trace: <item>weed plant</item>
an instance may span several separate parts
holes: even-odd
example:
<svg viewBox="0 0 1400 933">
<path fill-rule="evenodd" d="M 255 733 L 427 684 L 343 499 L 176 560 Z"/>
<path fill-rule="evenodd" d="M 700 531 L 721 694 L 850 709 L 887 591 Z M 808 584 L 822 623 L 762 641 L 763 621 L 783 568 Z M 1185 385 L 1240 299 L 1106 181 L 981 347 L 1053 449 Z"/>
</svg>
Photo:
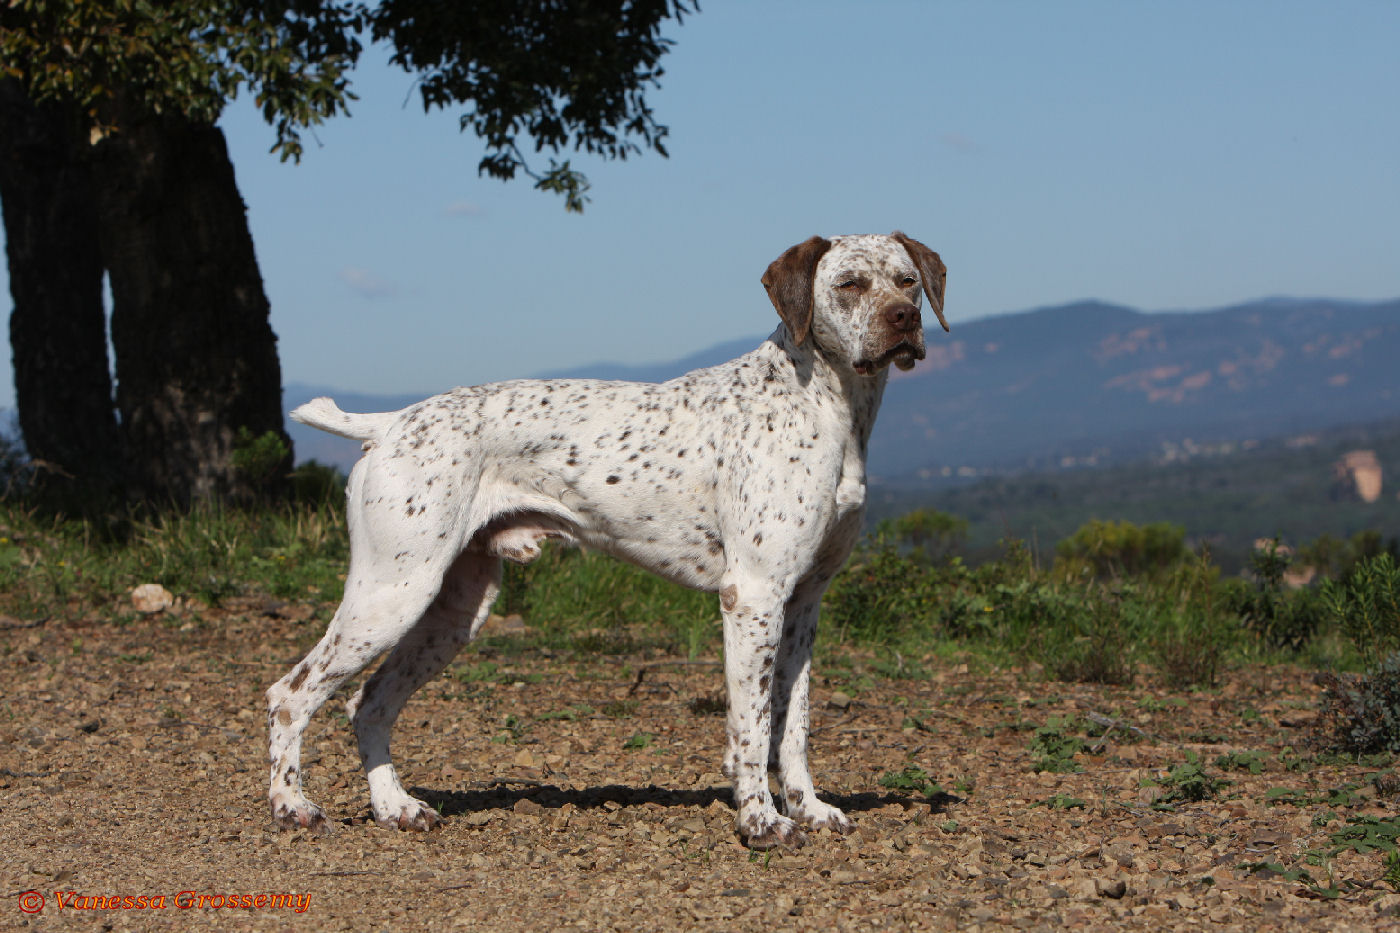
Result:
<svg viewBox="0 0 1400 933">
<path fill-rule="evenodd" d="M 1324 583 L 1320 598 L 1340 630 L 1350 638 L 1368 667 L 1359 677 L 1329 672 L 1319 675 L 1318 680 L 1323 689 L 1323 702 L 1316 735 L 1319 745 L 1332 750 L 1358 754 L 1385 752 L 1400 755 L 1400 570 L 1391 554 L 1384 552 L 1356 564 L 1344 580 Z"/>
<path fill-rule="evenodd" d="M 1225 593 L 1228 605 L 1247 627 L 1269 646 L 1297 652 L 1316 635 L 1324 617 L 1325 608 L 1316 590 L 1289 588 L 1285 576 L 1294 558 L 1274 539 L 1265 547 L 1257 549 L 1251 555 L 1253 586 L 1242 580 L 1234 580 Z"/>
<path fill-rule="evenodd" d="M 1210 773 L 1196 753 L 1188 751 L 1184 762 L 1175 766 L 1163 777 L 1151 783 L 1165 788 L 1163 792 L 1155 797 L 1152 805 L 1154 809 L 1173 809 L 1175 804 L 1186 802 L 1198 802 L 1217 796 L 1233 782 Z"/>
<path fill-rule="evenodd" d="M 1362 560 L 1342 580 L 1326 580 L 1321 589 L 1321 601 L 1340 628 L 1356 645 L 1367 667 L 1375 667 L 1400 650 L 1400 569 L 1391 553 L 1382 553 L 1372 558 Z"/>
<path fill-rule="evenodd" d="M 934 799 L 945 794 L 944 790 L 926 771 L 916 764 L 909 764 L 899 772 L 887 772 L 880 777 L 879 782 L 880 786 L 897 791 L 915 793 Z"/>
<path fill-rule="evenodd" d="M 1319 675 L 1318 680 L 1323 689 L 1322 711 L 1317 726 L 1318 743 L 1327 749 L 1356 754 L 1383 752 L 1400 755 L 1400 653 L 1395 653 L 1363 675 L 1351 675 L 1328 672 Z"/>
<path fill-rule="evenodd" d="M 1032 760 L 1032 770 L 1037 772 L 1072 773 L 1083 770 L 1073 756 L 1089 749 L 1089 744 L 1076 733 L 1080 726 L 1073 716 L 1051 716 L 1045 725 L 1035 730 L 1030 745 Z"/>
<path fill-rule="evenodd" d="M 1210 562 L 1209 552 L 1203 549 L 1200 554 L 1177 563 L 1165 585 L 1162 600 L 1144 602 L 1156 616 L 1147 623 L 1149 649 L 1159 671 L 1169 687 L 1214 686 L 1222 653 L 1241 633 L 1241 621 L 1222 606 L 1219 581 L 1220 569 Z"/>
</svg>

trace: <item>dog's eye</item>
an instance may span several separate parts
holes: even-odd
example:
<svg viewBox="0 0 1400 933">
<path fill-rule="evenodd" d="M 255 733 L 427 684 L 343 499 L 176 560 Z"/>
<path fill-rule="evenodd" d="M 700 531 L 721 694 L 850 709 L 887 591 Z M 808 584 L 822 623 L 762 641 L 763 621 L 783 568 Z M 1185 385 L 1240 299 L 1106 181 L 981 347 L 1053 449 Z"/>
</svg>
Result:
<svg viewBox="0 0 1400 933">
<path fill-rule="evenodd" d="M 836 286 L 838 289 L 850 291 L 858 289 L 859 285 L 857 281 L 853 279 L 846 279 L 839 282 Z"/>
<path fill-rule="evenodd" d="M 911 275 L 907 275 L 902 279 L 901 284 L 905 287 L 914 287 L 917 283 L 917 279 Z"/>
</svg>

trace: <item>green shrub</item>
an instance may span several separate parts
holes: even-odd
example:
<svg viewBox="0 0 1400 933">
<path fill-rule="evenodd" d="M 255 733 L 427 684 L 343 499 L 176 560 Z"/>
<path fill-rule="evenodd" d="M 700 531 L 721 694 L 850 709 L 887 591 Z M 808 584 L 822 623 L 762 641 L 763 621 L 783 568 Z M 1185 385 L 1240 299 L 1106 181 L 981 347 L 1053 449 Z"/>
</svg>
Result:
<svg viewBox="0 0 1400 933">
<path fill-rule="evenodd" d="M 992 604 L 982 620 L 982 637 L 1013 651 L 1023 653 L 1042 664 L 1053 679 L 1083 682 L 1121 683 L 1131 679 L 1131 640 L 1124 624 L 1122 594 L 1101 586 L 1055 584 L 1035 577 L 1012 584 L 997 584 L 991 592 Z"/>
<path fill-rule="evenodd" d="M 281 436 L 276 431 L 268 431 L 256 437 L 247 427 L 240 427 L 229 459 L 237 475 L 251 492 L 262 493 L 281 487 L 291 464 L 291 451 Z"/>
<path fill-rule="evenodd" d="M 311 458 L 297 465 L 289 477 L 289 490 L 292 502 L 305 505 L 317 506 L 326 505 L 344 509 L 347 476 L 334 466 L 322 464 Z"/>
<path fill-rule="evenodd" d="M 1343 581 L 1326 580 L 1321 589 L 1321 601 L 1342 632 L 1350 638 L 1359 653 L 1369 667 L 1400 650 L 1400 567 L 1389 553 L 1383 552 L 1377 556 L 1360 561 Z"/>
<path fill-rule="evenodd" d="M 1157 668 L 1170 687 L 1214 686 L 1221 656 L 1238 629 L 1238 619 L 1222 605 L 1219 596 L 1219 568 L 1210 563 L 1209 554 L 1203 551 L 1196 559 L 1180 564 L 1161 592 L 1148 601 L 1157 611 L 1148 628 L 1147 644 Z"/>
<path fill-rule="evenodd" d="M 1321 674 L 1317 679 L 1323 690 L 1322 711 L 1315 727 L 1315 740 L 1325 748 L 1354 754 L 1369 754 L 1379 752 L 1400 753 L 1400 653 L 1393 653 L 1365 675 Z"/>
<path fill-rule="evenodd" d="M 1298 651 L 1315 635 L 1325 614 L 1325 608 L 1317 591 L 1309 589 L 1291 589 L 1284 583 L 1284 575 L 1293 562 L 1291 555 L 1274 539 L 1267 547 L 1256 549 L 1250 557 L 1255 582 L 1235 581 L 1226 589 L 1225 596 L 1229 608 L 1239 616 L 1243 625 L 1270 647 Z"/>
<path fill-rule="evenodd" d="M 628 632 L 636 629 L 659 630 L 666 647 L 693 657 L 708 647 L 718 647 L 720 614 L 715 595 L 690 590 L 606 555 L 550 545 L 529 565 L 506 564 L 502 592 L 495 605 L 498 612 L 519 612 L 544 633 L 573 641 L 582 639 L 595 648 L 630 650 L 637 644 Z"/>
<path fill-rule="evenodd" d="M 901 551 L 925 563 L 938 564 L 950 559 L 954 550 L 965 540 L 969 524 L 965 519 L 932 509 L 917 509 L 899 517 L 883 520 L 877 525 L 875 537 L 893 541 Z"/>
<path fill-rule="evenodd" d="M 851 557 L 845 568 L 832 582 L 823 600 L 823 626 L 839 639 L 865 643 L 883 643 L 914 630 L 932 630 L 941 599 L 938 571 L 923 560 L 902 552 L 892 536 L 877 534 L 866 539 Z"/>
<path fill-rule="evenodd" d="M 1300 565 L 1313 567 L 1320 577 L 1340 580 L 1350 576 L 1360 563 L 1388 553 L 1393 559 L 1400 558 L 1400 541 L 1393 537 L 1387 540 L 1377 530 L 1365 530 L 1354 535 L 1346 541 L 1329 534 L 1323 534 L 1310 544 L 1297 548 L 1297 561 Z"/>
<path fill-rule="evenodd" d="M 1051 599 L 1024 543 L 1016 538 L 1001 541 L 1002 555 L 999 559 L 970 571 L 955 559 L 942 570 L 950 589 L 939 596 L 939 604 L 934 608 L 937 631 L 948 637 L 977 641 L 988 641 L 1021 650 L 1033 636 L 1042 620 L 1040 603 L 1045 599 Z M 1059 612 L 1051 611 L 1051 618 L 1058 618 Z"/>
<path fill-rule="evenodd" d="M 1169 570 L 1191 555 L 1184 542 L 1185 532 L 1182 527 L 1166 523 L 1154 523 L 1142 526 L 1125 521 L 1108 521 L 1092 520 L 1056 546 L 1056 552 L 1062 575 L 1071 575 L 1077 570 L 1102 579 L 1141 576 Z"/>
<path fill-rule="evenodd" d="M 1060 603 L 1068 608 L 1068 614 L 1056 625 L 1046 630 L 1039 651 L 1041 661 L 1054 679 L 1088 683 L 1123 684 L 1132 680 L 1133 633 L 1139 627 L 1129 622 L 1127 613 L 1138 607 L 1122 593 L 1099 588 L 1087 588 L 1083 592 L 1064 594 Z"/>
</svg>

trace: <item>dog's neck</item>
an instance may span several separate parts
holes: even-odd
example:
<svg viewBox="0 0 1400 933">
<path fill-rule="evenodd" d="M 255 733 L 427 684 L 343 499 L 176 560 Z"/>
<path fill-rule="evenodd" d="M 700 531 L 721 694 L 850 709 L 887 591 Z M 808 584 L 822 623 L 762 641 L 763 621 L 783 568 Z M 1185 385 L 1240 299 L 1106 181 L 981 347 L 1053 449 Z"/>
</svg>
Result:
<svg viewBox="0 0 1400 933">
<path fill-rule="evenodd" d="M 769 339 L 790 360 L 798 382 L 806 392 L 821 396 L 837 409 L 848 414 L 852 436 L 857 443 L 860 459 L 864 461 L 869 439 L 888 379 L 888 367 L 882 368 L 869 377 L 857 374 L 849 363 L 831 359 L 816 343 L 811 334 L 799 345 L 788 331 L 785 324 L 781 324 Z"/>
</svg>

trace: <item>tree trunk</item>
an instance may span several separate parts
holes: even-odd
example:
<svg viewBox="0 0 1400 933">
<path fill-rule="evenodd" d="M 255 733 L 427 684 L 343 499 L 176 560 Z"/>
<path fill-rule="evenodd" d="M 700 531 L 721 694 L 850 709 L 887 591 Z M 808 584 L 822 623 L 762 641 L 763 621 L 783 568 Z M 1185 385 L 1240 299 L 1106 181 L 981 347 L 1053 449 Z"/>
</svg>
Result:
<svg viewBox="0 0 1400 933">
<path fill-rule="evenodd" d="M 9 322 L 19 420 L 28 454 L 38 468 L 36 477 L 46 492 L 59 492 L 63 498 L 102 498 L 121 487 L 123 459 L 113 403 L 102 295 L 102 265 L 82 121 L 70 108 L 49 104 L 36 107 L 16 81 L 0 79 L 0 202 L 3 206 L 10 288 L 14 306 Z"/>
<path fill-rule="evenodd" d="M 180 117 L 120 120 L 120 130 L 98 145 L 99 228 L 113 296 L 112 337 L 118 377 L 117 396 L 135 493 L 144 498 L 181 504 L 207 497 L 242 501 L 285 484 L 291 461 L 291 443 L 282 426 L 280 369 L 269 311 L 243 206 L 221 130 Z M 268 431 L 284 446 L 266 445 Z"/>
</svg>

